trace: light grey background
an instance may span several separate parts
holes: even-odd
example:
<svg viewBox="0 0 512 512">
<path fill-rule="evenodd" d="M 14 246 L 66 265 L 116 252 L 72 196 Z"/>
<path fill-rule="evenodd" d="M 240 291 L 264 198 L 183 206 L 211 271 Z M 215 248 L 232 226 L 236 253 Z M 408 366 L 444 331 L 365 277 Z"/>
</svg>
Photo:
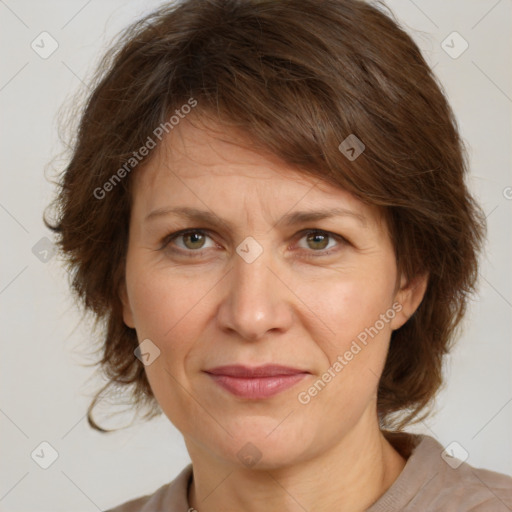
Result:
<svg viewBox="0 0 512 512">
<path fill-rule="evenodd" d="M 1 253 L 0 280 L 1 342 L 0 430 L 2 437 L 0 480 L 0 511 L 100 511 L 128 499 L 151 492 L 174 477 L 189 460 L 180 433 L 163 417 L 118 433 L 103 435 L 89 429 L 84 415 L 92 393 L 100 383 L 92 367 L 83 366 L 94 359 L 83 357 L 95 347 L 87 324 L 77 325 L 80 317 L 68 293 L 66 275 L 54 257 L 44 264 L 31 250 L 43 237 L 52 237 L 42 223 L 41 214 L 55 190 L 44 175 L 45 167 L 62 149 L 57 137 L 57 112 L 63 101 L 71 97 L 89 76 L 112 36 L 127 24 L 160 4 L 156 1 L 86 0 L 50 1 L 0 0 L 0 91 L 1 131 L 0 138 L 1 180 L 0 193 Z M 481 289 L 468 314 L 462 338 L 447 362 L 448 383 L 437 402 L 437 414 L 414 429 L 436 436 L 446 446 L 456 440 L 469 454 L 469 464 L 512 474 L 512 355 L 511 332 L 512 302 L 511 267 L 512 184 L 511 165 L 511 0 L 459 0 L 455 1 L 395 0 L 387 2 L 415 39 L 440 78 L 458 118 L 463 136 L 469 145 L 472 173 L 470 185 L 483 205 L 489 224 L 489 237 L 482 269 Z M 51 444 L 59 454 L 54 464 L 44 471 L 30 456 L 43 440 Z M 60 47 L 45 60 L 30 47 L 43 30 L 49 32 Z M 455 30 L 470 44 L 467 50 L 454 60 L 440 45 Z M 64 164 L 57 160 L 46 171 L 49 178 Z M 450 37 L 446 44 L 460 50 L 461 41 Z M 38 246 L 41 258 L 45 256 L 44 247 Z"/>
</svg>

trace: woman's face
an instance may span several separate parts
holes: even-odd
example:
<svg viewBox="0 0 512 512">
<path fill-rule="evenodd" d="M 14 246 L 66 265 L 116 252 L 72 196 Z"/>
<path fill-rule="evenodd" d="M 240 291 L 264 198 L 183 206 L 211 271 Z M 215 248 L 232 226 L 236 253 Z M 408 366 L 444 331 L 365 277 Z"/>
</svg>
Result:
<svg viewBox="0 0 512 512">
<path fill-rule="evenodd" d="M 134 176 L 134 190 L 126 268 L 126 288 L 122 290 L 125 324 L 136 329 L 150 386 L 164 413 L 184 435 L 189 451 L 248 466 L 259 460 L 263 468 L 298 462 L 332 449 L 350 434 L 378 428 L 376 416 L 376 392 L 392 330 L 402 326 L 421 298 L 397 277 L 394 251 L 385 225 L 377 210 L 364 204 L 345 191 L 306 176 L 276 159 L 222 140 L 208 128 L 194 126 L 187 119 L 171 132 L 157 155 L 146 168 Z M 303 214 L 336 209 L 336 214 L 307 219 Z M 221 138 L 236 142 L 235 134 L 221 127 Z M 186 208 L 190 216 L 169 211 Z M 189 232 L 172 238 L 168 236 L 182 230 Z"/>
</svg>

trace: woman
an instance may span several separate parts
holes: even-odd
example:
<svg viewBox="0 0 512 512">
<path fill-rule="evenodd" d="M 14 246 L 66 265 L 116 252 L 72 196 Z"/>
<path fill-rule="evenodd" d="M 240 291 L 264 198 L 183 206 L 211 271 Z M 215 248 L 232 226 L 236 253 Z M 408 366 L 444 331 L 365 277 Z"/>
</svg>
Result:
<svg viewBox="0 0 512 512">
<path fill-rule="evenodd" d="M 477 259 L 485 230 L 483 215 L 467 190 L 465 153 L 452 111 L 417 46 L 392 18 L 369 4 L 354 0 L 189 0 L 162 8 L 128 29 L 118 45 L 105 57 L 81 121 L 73 156 L 63 175 L 58 201 L 59 217 L 53 225 L 73 275 L 73 287 L 88 308 L 106 323 L 102 365 L 111 386 L 131 387 L 135 405 L 149 407 L 149 418 L 161 410 L 182 433 L 192 461 L 172 483 L 111 511 L 329 510 L 362 511 L 418 510 L 497 511 L 512 508 L 512 478 L 456 461 L 434 438 L 404 433 L 403 427 L 424 417 L 442 381 L 442 364 L 477 278 Z M 89 424 L 103 432 L 92 416 L 95 400 L 89 410 Z"/>
</svg>

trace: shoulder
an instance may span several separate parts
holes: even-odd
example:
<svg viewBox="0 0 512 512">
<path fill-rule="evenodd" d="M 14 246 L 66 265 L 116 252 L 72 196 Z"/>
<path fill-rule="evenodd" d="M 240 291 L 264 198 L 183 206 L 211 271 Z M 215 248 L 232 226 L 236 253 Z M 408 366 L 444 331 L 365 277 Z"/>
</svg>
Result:
<svg viewBox="0 0 512 512">
<path fill-rule="evenodd" d="M 512 510 L 512 477 L 489 470 L 474 467 L 463 461 L 460 465 L 457 459 L 453 467 L 443 462 L 438 473 L 433 478 L 433 486 L 436 497 L 432 497 L 434 503 L 444 506 L 448 504 L 456 510 L 467 510 L 473 512 L 506 512 Z"/>
<path fill-rule="evenodd" d="M 192 465 L 190 464 L 183 469 L 175 479 L 157 489 L 154 493 L 137 498 L 123 503 L 103 512 L 153 512 L 160 511 L 173 512 L 175 511 L 186 512 L 188 508 L 187 493 L 188 484 L 192 471 Z"/>
<path fill-rule="evenodd" d="M 409 440 L 413 440 L 413 447 L 404 469 L 395 482 L 370 510 L 380 512 L 382 505 L 389 511 L 399 510 L 406 512 L 420 510 L 426 512 L 442 511 L 453 512 L 510 512 L 512 508 L 512 477 L 507 475 L 475 467 L 458 459 L 450 448 L 445 450 L 439 442 L 430 436 L 409 435 Z"/>
</svg>

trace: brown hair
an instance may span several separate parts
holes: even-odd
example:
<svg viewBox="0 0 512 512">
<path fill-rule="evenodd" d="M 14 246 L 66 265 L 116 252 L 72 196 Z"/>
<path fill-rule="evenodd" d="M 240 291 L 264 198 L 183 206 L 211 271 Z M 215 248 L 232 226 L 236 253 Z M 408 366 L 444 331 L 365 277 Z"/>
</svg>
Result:
<svg viewBox="0 0 512 512">
<path fill-rule="evenodd" d="M 378 391 L 378 411 L 382 428 L 400 428 L 418 418 L 442 384 L 442 358 L 449 348 L 476 282 L 478 256 L 485 230 L 485 218 L 466 188 L 467 158 L 454 116 L 441 87 L 413 41 L 394 18 L 375 6 L 361 0 L 188 0 L 164 6 L 128 28 L 102 60 L 76 132 L 72 156 L 61 177 L 59 193 L 53 204 L 58 209 L 58 220 L 46 224 L 57 234 L 58 244 L 71 273 L 72 288 L 84 306 L 104 328 L 99 365 L 108 381 L 88 408 L 89 424 L 103 432 L 91 414 L 102 393 L 110 387 L 129 387 L 135 408 L 149 407 L 148 418 L 160 413 L 141 362 L 133 354 L 138 345 L 135 330 L 124 325 L 119 290 L 123 278 L 129 226 L 132 178 L 129 170 L 113 183 L 112 178 L 164 122 L 183 105 L 196 100 L 195 111 L 243 130 L 257 147 L 270 152 L 303 172 L 347 190 L 366 203 L 384 208 L 397 258 L 398 270 L 410 278 L 428 272 L 429 282 L 423 301 L 407 323 L 394 332 Z M 352 133 L 364 143 L 365 151 L 355 160 L 348 159 L 337 146 Z M 148 162 L 154 152 L 149 152 L 139 167 Z"/>
</svg>

